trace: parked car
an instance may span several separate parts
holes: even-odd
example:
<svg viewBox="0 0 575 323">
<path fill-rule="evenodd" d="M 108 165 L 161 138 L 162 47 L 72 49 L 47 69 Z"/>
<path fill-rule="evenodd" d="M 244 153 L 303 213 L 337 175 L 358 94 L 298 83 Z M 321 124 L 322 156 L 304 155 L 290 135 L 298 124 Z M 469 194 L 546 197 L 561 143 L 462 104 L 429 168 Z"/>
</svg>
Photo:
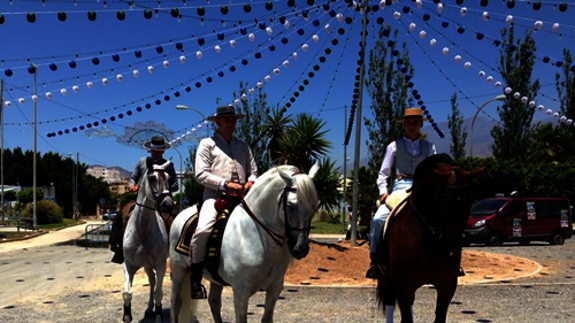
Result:
<svg viewBox="0 0 575 323">
<path fill-rule="evenodd" d="M 102 214 L 102 220 L 106 221 L 113 220 L 115 216 L 119 215 L 121 213 L 117 211 L 110 211 L 112 212 Z"/>
<path fill-rule="evenodd" d="M 527 245 L 532 241 L 545 241 L 555 245 L 562 245 L 565 240 L 572 237 L 572 210 L 569 200 L 565 198 L 535 198 L 510 197 L 506 198 L 491 198 L 480 201 L 471 208 L 464 235 L 464 246 L 473 243 L 483 243 L 488 246 L 499 246 L 506 242 L 518 242 L 522 245 Z"/>
</svg>

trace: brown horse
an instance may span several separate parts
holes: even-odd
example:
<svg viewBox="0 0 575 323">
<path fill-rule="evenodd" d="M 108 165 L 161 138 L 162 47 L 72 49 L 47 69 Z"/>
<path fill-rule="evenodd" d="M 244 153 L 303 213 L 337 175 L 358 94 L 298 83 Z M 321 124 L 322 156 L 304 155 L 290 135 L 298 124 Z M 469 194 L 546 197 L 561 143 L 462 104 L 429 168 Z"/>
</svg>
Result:
<svg viewBox="0 0 575 323">
<path fill-rule="evenodd" d="M 425 284 L 432 284 L 437 289 L 436 316 L 434 323 L 445 322 L 448 308 L 456 290 L 462 250 L 462 236 L 470 205 L 472 201 L 470 183 L 471 178 L 485 170 L 480 169 L 469 172 L 461 170 L 447 154 L 437 154 L 426 159 L 416 168 L 411 194 L 405 202 L 403 209 L 390 218 L 384 237 L 377 250 L 377 261 L 379 269 L 377 290 L 379 304 L 384 307 L 398 303 L 400 310 L 402 322 L 413 322 L 412 306 L 416 290 Z"/>
</svg>

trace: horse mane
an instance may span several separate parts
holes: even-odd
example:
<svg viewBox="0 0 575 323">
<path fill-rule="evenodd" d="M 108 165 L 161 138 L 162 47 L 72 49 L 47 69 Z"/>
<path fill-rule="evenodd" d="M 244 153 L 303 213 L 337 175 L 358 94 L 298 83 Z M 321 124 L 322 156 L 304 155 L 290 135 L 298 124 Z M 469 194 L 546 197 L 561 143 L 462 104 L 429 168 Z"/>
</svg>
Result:
<svg viewBox="0 0 575 323">
<path fill-rule="evenodd" d="M 294 183 L 297 188 L 298 203 L 307 210 L 314 211 L 317 207 L 317 194 L 315 186 L 312 179 L 307 174 L 301 173 L 297 167 L 290 165 L 282 165 L 270 169 L 263 174 L 255 183 L 264 183 L 270 180 L 274 176 L 278 176 L 278 168 L 294 177 Z"/>
<path fill-rule="evenodd" d="M 432 155 L 422 161 L 416 168 L 413 178 L 413 187 L 426 176 L 441 164 L 446 164 L 452 166 L 456 166 L 455 162 L 449 155 L 445 153 L 438 154 Z"/>
</svg>

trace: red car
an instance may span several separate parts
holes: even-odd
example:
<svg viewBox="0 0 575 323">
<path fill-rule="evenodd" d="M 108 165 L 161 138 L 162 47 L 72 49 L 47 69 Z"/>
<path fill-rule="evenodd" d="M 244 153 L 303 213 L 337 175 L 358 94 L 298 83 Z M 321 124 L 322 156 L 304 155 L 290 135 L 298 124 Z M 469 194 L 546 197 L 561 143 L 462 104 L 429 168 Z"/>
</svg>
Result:
<svg viewBox="0 0 575 323">
<path fill-rule="evenodd" d="M 572 208 L 568 199 L 564 198 L 535 198 L 510 197 L 506 198 L 491 198 L 480 201 L 471 208 L 464 235 L 464 246 L 473 243 L 483 243 L 488 246 L 499 246 L 506 242 L 518 242 L 522 245 L 527 245 L 532 241 L 545 241 L 555 245 L 562 245 L 565 240 L 572 237 Z"/>
</svg>

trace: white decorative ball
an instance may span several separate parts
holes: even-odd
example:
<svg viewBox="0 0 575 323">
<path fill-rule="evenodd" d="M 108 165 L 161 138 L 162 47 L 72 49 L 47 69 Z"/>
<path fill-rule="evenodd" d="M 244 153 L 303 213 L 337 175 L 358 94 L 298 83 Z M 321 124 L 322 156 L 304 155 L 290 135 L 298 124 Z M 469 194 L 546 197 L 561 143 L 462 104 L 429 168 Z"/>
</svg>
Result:
<svg viewBox="0 0 575 323">
<path fill-rule="evenodd" d="M 560 24 L 558 23 L 554 23 L 552 27 L 552 28 L 554 32 L 558 32 L 560 28 Z"/>
<path fill-rule="evenodd" d="M 149 66 L 148 65 L 147 70 L 149 74 L 153 74 L 155 69 L 153 66 Z"/>
<path fill-rule="evenodd" d="M 181 64 L 185 64 L 186 62 L 186 56 L 182 55 L 179 57 L 179 61 Z"/>
<path fill-rule="evenodd" d="M 93 85 L 94 84 L 90 81 L 88 81 L 87 83 L 86 81 L 86 86 L 88 89 L 92 89 Z"/>
<path fill-rule="evenodd" d="M 134 78 L 138 78 L 140 73 L 139 74 L 139 70 L 133 70 L 132 74 Z"/>
<path fill-rule="evenodd" d="M 461 61 L 461 57 L 460 55 L 456 55 L 454 58 L 454 60 L 457 64 L 458 63 Z"/>
<path fill-rule="evenodd" d="M 299 53 L 296 52 L 292 53 L 292 58 L 295 60 L 299 59 L 298 58 L 298 54 Z"/>
<path fill-rule="evenodd" d="M 197 59 L 201 59 L 203 57 L 203 53 L 201 51 L 197 51 L 196 54 Z"/>
<path fill-rule="evenodd" d="M 5 101 L 4 104 L 6 107 L 6 108 L 10 108 L 12 104 L 11 101 Z"/>
<path fill-rule="evenodd" d="M 241 98 L 244 102 L 245 101 L 247 100 L 247 96 L 244 92 L 241 96 Z"/>
<path fill-rule="evenodd" d="M 437 12 L 441 13 L 443 11 L 444 7 L 442 3 L 438 3 L 437 8 Z"/>
<path fill-rule="evenodd" d="M 494 87 L 501 87 L 502 85 L 503 84 L 499 81 L 496 81 L 494 85 L 496 86 Z"/>
<path fill-rule="evenodd" d="M 272 35 L 273 31 L 274 30 L 270 27 L 268 27 L 266 28 L 266 32 L 268 35 Z"/>
<path fill-rule="evenodd" d="M 464 7 L 460 9 L 460 15 L 462 16 L 466 16 L 467 12 L 467 8 Z"/>
<path fill-rule="evenodd" d="M 120 82 L 124 79 L 123 78 L 122 74 L 118 74 L 116 77 L 117 81 Z"/>
<path fill-rule="evenodd" d="M 267 74 L 264 78 L 265 81 L 269 83 L 271 81 L 271 77 L 268 75 Z"/>
<path fill-rule="evenodd" d="M 255 41 L 255 35 L 252 33 L 251 32 L 248 36 L 248 38 L 251 42 Z"/>
<path fill-rule="evenodd" d="M 556 113 L 553 113 L 553 117 L 555 118 L 559 118 L 559 116 L 560 116 L 558 112 L 554 112 Z"/>
<path fill-rule="evenodd" d="M 285 29 L 289 29 L 291 25 L 289 21 L 287 19 L 284 24 Z"/>
<path fill-rule="evenodd" d="M 488 21 L 489 19 L 489 12 L 485 11 L 484 11 L 482 15 L 482 19 L 485 21 Z"/>
<path fill-rule="evenodd" d="M 514 96 L 515 99 L 519 99 L 521 95 L 519 92 L 515 92 L 513 96 Z"/>
<path fill-rule="evenodd" d="M 109 82 L 110 81 L 106 78 L 103 78 L 101 81 L 104 86 L 107 86 Z"/>
<path fill-rule="evenodd" d="M 240 104 L 240 100 L 239 99 L 235 99 L 234 102 L 237 106 L 238 105 Z"/>
<path fill-rule="evenodd" d="M 567 119 L 566 122 L 569 126 L 570 125 L 573 123 L 573 120 L 571 119 Z"/>
<path fill-rule="evenodd" d="M 285 68 L 289 67 L 290 63 L 288 60 L 285 60 L 282 64 Z"/>
<path fill-rule="evenodd" d="M 492 76 L 488 76 L 486 79 L 487 84 L 488 83 L 491 83 L 493 81 L 493 77 Z"/>
<path fill-rule="evenodd" d="M 67 90 L 64 88 L 60 90 L 61 95 L 64 96 L 67 94 Z"/>
<path fill-rule="evenodd" d="M 566 116 L 561 116 L 560 118 L 560 122 L 566 122 L 567 119 Z"/>
<path fill-rule="evenodd" d="M 342 22 L 344 18 L 342 14 L 340 13 L 339 12 L 336 16 L 336 18 L 338 22 Z"/>
<path fill-rule="evenodd" d="M 414 31 L 416 28 L 416 24 L 414 23 L 410 23 L 408 28 L 409 28 L 410 31 Z"/>
<path fill-rule="evenodd" d="M 319 40 L 319 36 L 317 35 L 313 35 L 312 38 L 313 41 L 317 43 Z"/>
<path fill-rule="evenodd" d="M 535 30 L 540 30 L 543 26 L 543 22 L 538 20 L 538 21 L 535 22 L 534 25 Z"/>
<path fill-rule="evenodd" d="M 235 48 L 237 44 L 236 40 L 230 40 L 229 44 L 231 48 Z"/>
<path fill-rule="evenodd" d="M 420 39 L 424 39 L 426 36 L 427 35 L 425 31 L 421 30 L 423 31 L 420 31 L 419 36 Z"/>
<path fill-rule="evenodd" d="M 504 91 L 506 94 L 510 94 L 512 92 L 512 88 L 510 87 L 506 87 Z"/>
<path fill-rule="evenodd" d="M 263 83 L 259 81 L 256 83 L 256 85 L 260 90 L 263 86 Z"/>
<path fill-rule="evenodd" d="M 442 54 L 445 55 L 447 55 L 449 52 L 449 48 L 445 47 L 442 49 Z"/>
<path fill-rule="evenodd" d="M 547 109 L 545 113 L 548 115 L 551 115 L 553 113 L 551 109 Z"/>
<path fill-rule="evenodd" d="M 76 93 L 79 91 L 79 87 L 77 85 L 73 85 L 75 86 L 72 86 L 72 90 L 75 94 Z"/>
<path fill-rule="evenodd" d="M 221 47 L 218 45 L 217 44 L 214 48 L 214 51 L 218 54 L 222 53 L 221 52 Z"/>
<path fill-rule="evenodd" d="M 170 64 L 169 61 L 165 60 L 162 64 L 165 69 L 169 68 Z"/>
<path fill-rule="evenodd" d="M 534 108 L 536 105 L 535 101 L 530 101 L 529 103 L 529 107 L 532 108 Z"/>
<path fill-rule="evenodd" d="M 280 70 L 277 68 L 276 67 L 273 71 L 274 75 L 278 76 L 280 74 Z"/>
<path fill-rule="evenodd" d="M 305 43 L 302 45 L 302 50 L 305 52 L 307 52 L 309 48 L 309 45 Z"/>
<path fill-rule="evenodd" d="M 324 27 L 324 31 L 327 32 L 331 32 L 331 26 L 328 24 L 327 23 Z"/>
<path fill-rule="evenodd" d="M 537 110 L 542 111 L 544 110 L 544 106 L 543 105 L 539 105 L 537 108 Z"/>
<path fill-rule="evenodd" d="M 513 17 L 512 15 L 508 15 L 506 18 L 506 23 L 510 24 L 513 23 Z"/>
<path fill-rule="evenodd" d="M 31 99 L 33 102 L 37 102 L 38 100 L 38 96 L 37 95 L 33 95 L 32 94 Z"/>
<path fill-rule="evenodd" d="M 420 0 L 416 0 L 416 4 L 417 8 L 421 9 L 422 7 L 422 1 Z"/>
<path fill-rule="evenodd" d="M 254 88 L 250 88 L 248 91 L 251 96 L 255 91 Z"/>
<path fill-rule="evenodd" d="M 24 104 L 25 103 L 25 99 L 23 98 L 19 98 L 18 101 L 20 104 Z"/>
<path fill-rule="evenodd" d="M 465 69 L 469 69 L 470 68 L 472 64 L 470 62 L 466 62 L 465 64 L 464 62 L 464 67 Z"/>
<path fill-rule="evenodd" d="M 45 96 L 46 96 L 47 99 L 52 99 L 52 95 L 53 96 L 51 92 L 46 92 Z"/>
<path fill-rule="evenodd" d="M 395 11 L 393 14 L 393 16 L 395 20 L 399 20 L 401 18 L 401 14 L 399 12 Z"/>
<path fill-rule="evenodd" d="M 485 72 L 484 71 L 480 71 L 478 74 L 479 77 L 482 78 L 485 76 Z"/>
<path fill-rule="evenodd" d="M 430 46 L 433 47 L 437 44 L 437 40 L 435 39 L 431 39 L 429 43 Z"/>
<path fill-rule="evenodd" d="M 525 104 L 526 103 L 528 102 L 528 98 L 525 96 L 524 95 L 521 99 L 521 102 Z"/>
<path fill-rule="evenodd" d="M 379 4 L 379 5 L 381 9 L 385 9 L 386 5 L 385 2 L 386 2 L 385 0 L 381 0 Z"/>
</svg>

